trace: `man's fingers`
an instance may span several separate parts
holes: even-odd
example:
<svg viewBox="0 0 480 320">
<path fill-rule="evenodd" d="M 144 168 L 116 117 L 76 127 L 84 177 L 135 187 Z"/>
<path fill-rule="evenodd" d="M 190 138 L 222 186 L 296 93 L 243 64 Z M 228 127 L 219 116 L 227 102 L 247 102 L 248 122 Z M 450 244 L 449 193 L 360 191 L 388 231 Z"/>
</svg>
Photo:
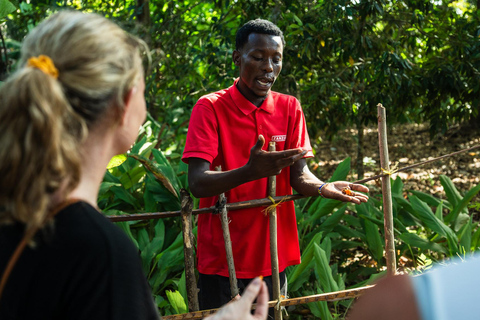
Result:
<svg viewBox="0 0 480 320">
<path fill-rule="evenodd" d="M 279 151 L 275 151 L 269 152 L 270 156 L 276 160 L 281 159 L 285 159 L 294 158 L 297 160 L 304 156 L 307 152 L 307 150 L 297 149 L 288 149 L 290 150 Z"/>
<path fill-rule="evenodd" d="M 262 287 L 263 280 L 258 277 L 253 280 L 249 284 L 244 291 L 242 295 L 241 300 L 246 302 L 250 304 L 253 303 L 253 302 L 259 293 Z"/>
<path fill-rule="evenodd" d="M 350 187 L 353 190 L 363 192 L 369 192 L 369 188 L 363 185 L 359 184 L 351 184 Z"/>
<path fill-rule="evenodd" d="M 268 311 L 268 304 L 269 300 L 268 289 L 265 283 L 265 282 L 262 281 L 261 288 L 257 298 L 256 307 L 254 314 L 254 318 L 257 319 L 264 319 L 267 317 Z"/>
<path fill-rule="evenodd" d="M 261 151 L 265 143 L 265 137 L 264 139 L 263 135 L 259 135 L 257 140 L 255 144 L 251 149 L 251 153 L 257 153 Z"/>
</svg>

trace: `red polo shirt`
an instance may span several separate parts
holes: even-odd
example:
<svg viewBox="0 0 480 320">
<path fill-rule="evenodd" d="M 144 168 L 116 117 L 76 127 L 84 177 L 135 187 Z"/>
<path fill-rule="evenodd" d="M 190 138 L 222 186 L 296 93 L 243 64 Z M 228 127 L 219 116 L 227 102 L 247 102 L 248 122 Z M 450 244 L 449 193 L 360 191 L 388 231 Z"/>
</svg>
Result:
<svg viewBox="0 0 480 320">
<path fill-rule="evenodd" d="M 220 165 L 223 171 L 231 170 L 245 165 L 249 159 L 251 149 L 261 133 L 265 138 L 265 144 L 263 150 L 267 150 L 269 141 L 276 141 L 276 151 L 297 148 L 301 148 L 309 150 L 305 157 L 313 156 L 305 123 L 304 115 L 298 100 L 291 96 L 272 91 L 258 109 L 237 90 L 236 82 L 229 88 L 201 97 L 193 108 L 182 160 L 187 163 L 189 158 L 193 157 L 205 159 L 211 163 L 211 170 Z M 253 278 L 260 275 L 266 276 L 271 275 L 271 265 L 269 243 L 269 229 L 268 216 L 263 213 L 264 207 L 229 211 L 231 239 L 237 278 Z M 228 270 L 222 230 L 219 216 L 212 214 L 200 214 L 198 219 L 197 259 L 199 272 L 205 274 L 214 274 L 228 277 Z M 293 202 L 289 201 L 277 207 L 279 270 L 282 271 L 288 266 L 300 263 L 300 254 L 294 206 Z M 243 184 L 225 193 L 228 203 L 264 198 L 267 197 L 267 177 Z M 279 196 L 292 194 L 289 168 L 285 168 L 277 178 L 276 194 Z M 200 198 L 200 208 L 214 206 L 218 197 Z"/>
</svg>

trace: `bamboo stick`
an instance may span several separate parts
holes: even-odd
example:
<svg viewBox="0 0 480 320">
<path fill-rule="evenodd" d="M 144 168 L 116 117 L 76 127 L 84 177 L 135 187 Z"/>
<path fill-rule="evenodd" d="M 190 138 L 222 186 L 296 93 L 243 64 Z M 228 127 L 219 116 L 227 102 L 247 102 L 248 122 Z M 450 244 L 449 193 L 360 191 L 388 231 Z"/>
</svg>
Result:
<svg viewBox="0 0 480 320">
<path fill-rule="evenodd" d="M 228 268 L 231 294 L 231 298 L 233 298 L 239 294 L 239 292 L 236 275 L 231 239 L 229 229 L 228 213 L 226 208 L 226 204 L 227 200 L 224 193 L 219 194 L 219 202 L 221 206 L 220 219 L 222 228 L 225 247 Z M 221 171 L 221 166 L 218 166 L 214 169 L 217 171 Z"/>
<path fill-rule="evenodd" d="M 387 273 L 390 275 L 396 275 L 396 258 L 394 238 L 393 213 L 392 204 L 391 186 L 390 179 L 390 175 L 382 178 L 383 209 L 384 213 L 385 246 L 385 251 L 387 267 Z M 388 172 L 390 170 L 389 161 L 386 124 L 386 112 L 382 104 L 377 104 L 378 118 L 378 131 L 380 154 L 381 167 Z"/>
<path fill-rule="evenodd" d="M 283 299 L 279 301 L 269 301 L 269 306 L 274 306 L 278 304 L 281 306 L 287 306 L 311 303 L 321 301 L 326 301 L 330 302 L 342 300 L 355 298 L 363 294 L 368 290 L 375 286 L 373 285 L 352 289 L 320 294 L 301 297 L 292 298 L 288 299 Z M 218 309 L 210 309 L 196 312 L 192 312 L 188 313 L 165 316 L 162 317 L 163 320 L 176 320 L 197 319 L 201 319 L 218 311 Z"/>
<path fill-rule="evenodd" d="M 273 298 L 278 301 L 280 298 L 280 284 L 279 273 L 278 256 L 277 233 L 277 219 L 276 208 L 274 205 L 269 212 L 270 245 L 271 262 L 272 272 L 272 282 Z M 271 197 L 276 197 L 276 177 L 277 176 L 273 175 L 268 177 L 268 190 L 267 194 Z M 282 320 L 282 314 L 280 305 L 274 305 L 274 312 L 275 320 Z M 276 146 L 274 141 L 269 142 L 268 151 L 276 151 Z"/>
<path fill-rule="evenodd" d="M 184 247 L 185 269 L 188 304 L 189 310 L 198 311 L 199 309 L 198 297 L 197 292 L 198 292 L 195 274 L 194 245 L 194 239 L 192 231 L 192 215 L 193 201 L 188 192 L 183 188 L 180 193 L 181 197 L 181 206 L 182 230 L 184 242 Z"/>
</svg>

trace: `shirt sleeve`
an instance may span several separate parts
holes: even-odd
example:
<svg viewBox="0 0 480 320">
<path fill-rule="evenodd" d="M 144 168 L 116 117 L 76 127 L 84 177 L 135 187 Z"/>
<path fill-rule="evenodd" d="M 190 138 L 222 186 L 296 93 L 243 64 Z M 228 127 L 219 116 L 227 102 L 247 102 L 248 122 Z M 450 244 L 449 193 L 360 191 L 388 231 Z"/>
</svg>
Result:
<svg viewBox="0 0 480 320">
<path fill-rule="evenodd" d="M 182 158 L 182 161 L 188 164 L 188 159 L 194 157 L 203 159 L 212 162 L 218 154 L 218 122 L 211 102 L 204 98 L 199 100 L 193 108 L 188 129 L 186 142 Z"/>
</svg>

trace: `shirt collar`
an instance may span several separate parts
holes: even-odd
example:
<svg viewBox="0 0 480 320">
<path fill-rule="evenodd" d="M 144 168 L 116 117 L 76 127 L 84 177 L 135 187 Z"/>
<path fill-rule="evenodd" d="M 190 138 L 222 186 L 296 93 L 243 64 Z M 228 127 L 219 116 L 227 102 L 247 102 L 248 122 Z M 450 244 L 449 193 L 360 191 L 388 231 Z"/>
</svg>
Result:
<svg viewBox="0 0 480 320">
<path fill-rule="evenodd" d="M 246 115 L 247 115 L 258 109 L 260 109 L 270 114 L 274 112 L 274 104 L 272 96 L 271 91 L 270 92 L 259 108 L 258 108 L 252 103 L 238 90 L 237 86 L 238 78 L 234 82 L 234 84 L 228 89 L 236 106 Z"/>
</svg>

